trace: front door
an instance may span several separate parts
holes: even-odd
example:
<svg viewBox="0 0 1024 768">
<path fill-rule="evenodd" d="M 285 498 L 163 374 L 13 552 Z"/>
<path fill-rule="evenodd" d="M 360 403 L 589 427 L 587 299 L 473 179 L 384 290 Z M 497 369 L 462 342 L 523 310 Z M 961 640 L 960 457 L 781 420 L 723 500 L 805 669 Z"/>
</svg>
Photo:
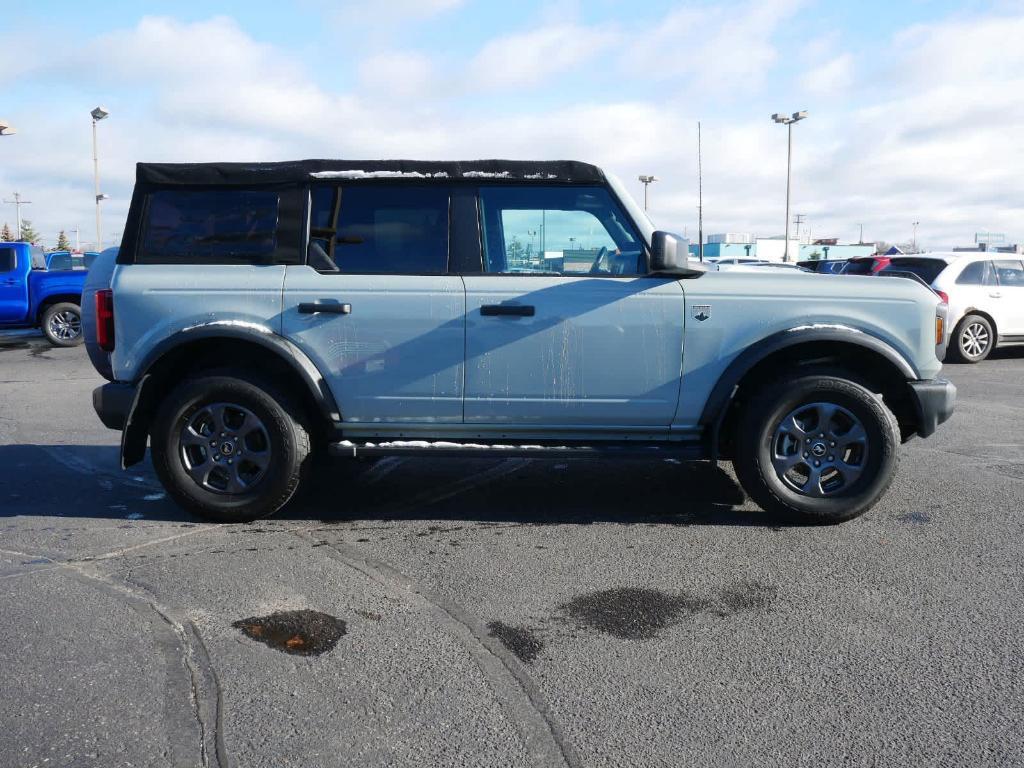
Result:
<svg viewBox="0 0 1024 768">
<path fill-rule="evenodd" d="M 483 274 L 466 276 L 466 370 L 465 419 L 467 423 L 578 427 L 669 427 L 679 398 L 685 299 L 679 281 L 646 276 L 646 252 L 641 238 L 607 190 L 599 187 L 505 185 L 479 189 Z"/>
<path fill-rule="evenodd" d="M 17 253 L 15 247 L 0 245 L 0 323 L 14 323 L 23 320 L 28 310 L 29 299 L 26 279 L 22 270 L 18 270 Z"/>
<path fill-rule="evenodd" d="M 1024 336 L 1024 264 L 1018 259 L 995 260 L 993 264 L 998 282 L 999 303 L 1002 309 L 1002 320 L 999 330 L 1000 336 Z"/>
<path fill-rule="evenodd" d="M 282 333 L 300 346 L 324 374 L 346 423 L 365 425 L 415 422 L 462 423 L 466 299 L 460 277 L 447 275 L 450 189 L 439 185 L 412 186 L 351 182 L 317 185 L 313 188 L 307 265 L 287 267 Z"/>
</svg>

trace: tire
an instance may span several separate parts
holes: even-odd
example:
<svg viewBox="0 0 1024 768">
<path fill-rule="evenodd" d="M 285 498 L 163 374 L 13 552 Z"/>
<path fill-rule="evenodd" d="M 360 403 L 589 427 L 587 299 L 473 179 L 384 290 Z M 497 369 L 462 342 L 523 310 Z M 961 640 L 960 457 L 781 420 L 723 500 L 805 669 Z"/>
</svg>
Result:
<svg viewBox="0 0 1024 768">
<path fill-rule="evenodd" d="M 971 314 L 964 317 L 956 327 L 952 335 L 949 354 L 953 360 L 963 363 L 978 363 L 987 358 L 996 344 L 996 337 L 991 324 L 984 316 Z"/>
<path fill-rule="evenodd" d="M 895 477 L 900 439 L 899 423 L 880 397 L 842 371 L 816 371 L 778 380 L 747 402 L 739 417 L 734 464 L 736 473 L 747 495 L 766 511 L 799 523 L 834 524 L 855 518 L 870 509 L 887 490 Z"/>
<path fill-rule="evenodd" d="M 290 500 L 298 488 L 310 448 L 309 432 L 298 409 L 285 397 L 256 377 L 211 374 L 184 381 L 166 397 L 158 410 L 151 433 L 152 462 L 159 479 L 171 497 L 184 509 L 207 520 L 225 523 L 248 522 L 274 514 Z"/>
<path fill-rule="evenodd" d="M 41 318 L 41 328 L 48 341 L 55 347 L 73 347 L 82 344 L 84 340 L 82 325 L 81 310 L 79 306 L 70 302 L 60 302 L 47 307 Z"/>
</svg>

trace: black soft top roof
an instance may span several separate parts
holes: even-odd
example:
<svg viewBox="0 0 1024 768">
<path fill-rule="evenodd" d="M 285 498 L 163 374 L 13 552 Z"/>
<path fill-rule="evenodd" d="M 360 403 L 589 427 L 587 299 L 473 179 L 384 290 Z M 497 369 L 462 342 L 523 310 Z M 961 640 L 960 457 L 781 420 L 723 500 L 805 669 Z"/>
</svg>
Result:
<svg viewBox="0 0 1024 768">
<path fill-rule="evenodd" d="M 256 163 L 137 163 L 137 183 L 165 185 L 209 185 L 304 183 L 316 178 L 325 179 L 480 180 L 500 181 L 540 180 L 597 184 L 605 183 L 605 175 L 594 165 L 573 161 L 521 161 L 499 160 L 449 161 L 381 160 L 355 161 L 310 159 L 297 161 Z"/>
</svg>

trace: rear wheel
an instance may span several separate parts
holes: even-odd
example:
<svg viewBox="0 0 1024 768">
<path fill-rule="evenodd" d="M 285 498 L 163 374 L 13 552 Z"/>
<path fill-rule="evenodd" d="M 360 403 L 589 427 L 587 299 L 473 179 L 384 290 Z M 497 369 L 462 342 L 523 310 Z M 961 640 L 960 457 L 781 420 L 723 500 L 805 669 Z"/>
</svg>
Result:
<svg viewBox="0 0 1024 768">
<path fill-rule="evenodd" d="M 955 360 L 966 363 L 977 363 L 987 358 L 995 345 L 995 335 L 991 324 L 984 316 L 971 314 L 965 317 L 957 326 L 952 337 L 953 343 L 950 348 L 950 353 Z"/>
<path fill-rule="evenodd" d="M 60 302 L 47 308 L 42 315 L 41 324 L 42 331 L 52 345 L 60 347 L 71 347 L 79 345 L 83 342 L 81 311 L 79 306 L 70 302 Z"/>
<path fill-rule="evenodd" d="M 184 381 L 164 400 L 152 428 L 152 462 L 161 482 L 178 504 L 193 513 L 216 522 L 245 522 L 271 515 L 286 504 L 298 488 L 304 464 L 310 452 L 310 438 L 299 412 L 288 400 L 259 379 L 217 375 L 208 375 Z"/>
<path fill-rule="evenodd" d="M 851 519 L 869 510 L 888 488 L 894 478 L 900 434 L 896 419 L 879 397 L 859 383 L 840 373 L 807 373 L 774 383 L 747 403 L 740 417 L 736 446 L 735 470 L 746 492 L 764 510 L 803 522 L 836 523 Z"/>
</svg>

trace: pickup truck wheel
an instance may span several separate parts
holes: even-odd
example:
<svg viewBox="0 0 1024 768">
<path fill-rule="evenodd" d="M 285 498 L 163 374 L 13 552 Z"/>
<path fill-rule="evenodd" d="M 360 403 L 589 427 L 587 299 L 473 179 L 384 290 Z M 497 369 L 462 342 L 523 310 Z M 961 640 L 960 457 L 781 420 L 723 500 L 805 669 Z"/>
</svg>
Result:
<svg viewBox="0 0 1024 768">
<path fill-rule="evenodd" d="M 80 345 L 83 341 L 81 310 L 78 305 L 68 302 L 61 302 L 47 307 L 42 316 L 41 323 L 41 328 L 44 334 L 52 345 L 60 347 L 71 347 Z"/>
<path fill-rule="evenodd" d="M 878 395 L 841 373 L 810 373 L 778 381 L 751 399 L 741 413 L 734 469 L 748 495 L 765 510 L 800 522 L 837 524 L 866 512 L 887 490 L 895 475 L 900 434 L 897 420 Z"/>
<path fill-rule="evenodd" d="M 975 363 L 980 362 L 987 358 L 995 345 L 995 336 L 992 326 L 985 317 L 978 315 L 967 315 L 957 326 L 952 335 L 952 343 L 949 350 L 950 356 L 956 361 L 966 363 Z"/>
<path fill-rule="evenodd" d="M 310 448 L 309 434 L 300 417 L 300 411 L 268 385 L 256 379 L 222 375 L 207 375 L 183 382 L 163 401 L 152 427 L 152 460 L 157 474 L 165 488 L 178 504 L 196 515 L 217 522 L 247 522 L 273 514 L 286 504 L 296 491 Z"/>
</svg>

